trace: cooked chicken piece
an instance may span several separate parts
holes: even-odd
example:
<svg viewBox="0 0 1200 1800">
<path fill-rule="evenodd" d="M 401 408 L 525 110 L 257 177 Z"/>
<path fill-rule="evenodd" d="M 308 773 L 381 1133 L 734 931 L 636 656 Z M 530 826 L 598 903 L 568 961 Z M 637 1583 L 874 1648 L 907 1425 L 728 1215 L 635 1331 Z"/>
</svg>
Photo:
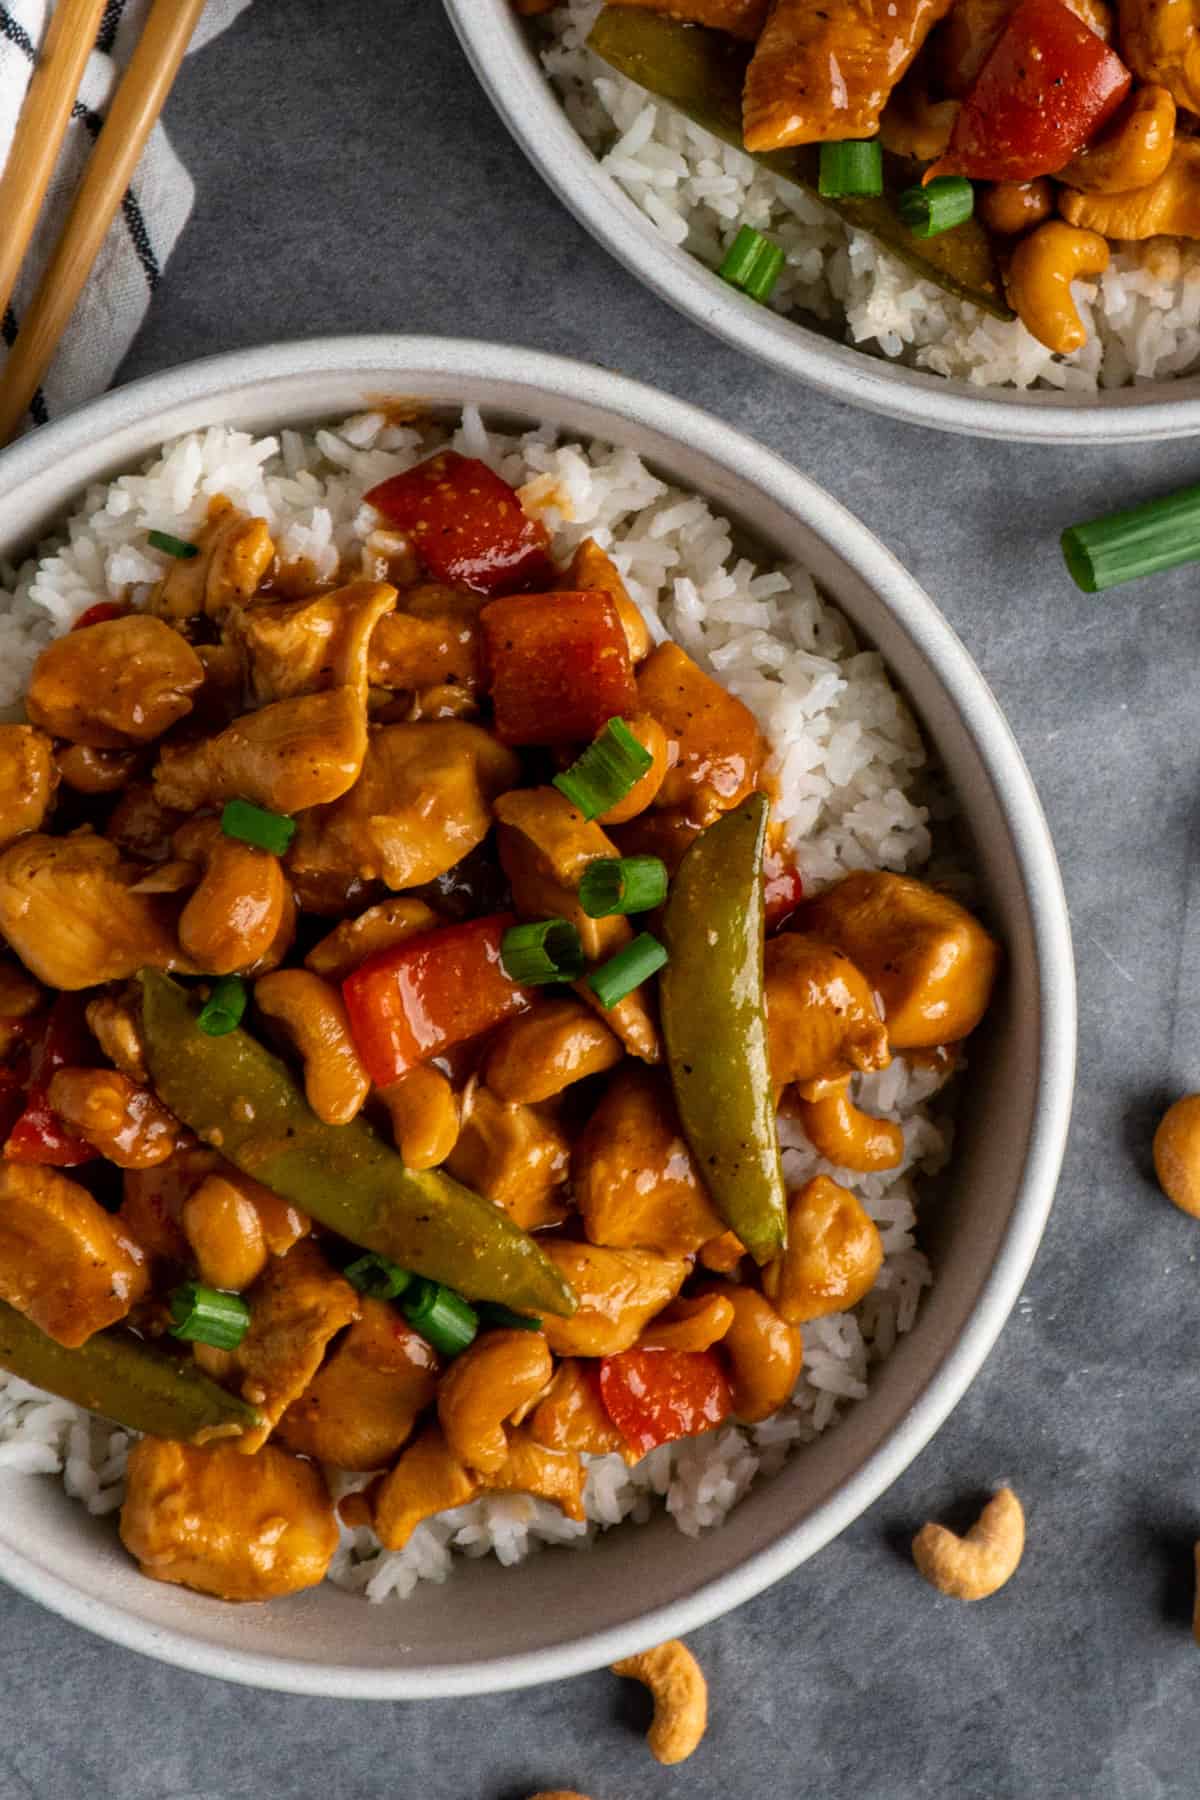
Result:
<svg viewBox="0 0 1200 1800">
<path fill-rule="evenodd" d="M 274 703 L 247 714 L 215 736 L 188 745 L 165 745 L 153 774 L 160 804 L 190 811 L 240 798 L 288 815 L 341 798 L 358 780 L 368 745 L 364 705 L 351 687 L 343 687 Z"/>
<path fill-rule="evenodd" d="M 222 496 L 210 503 L 208 520 L 193 536 L 199 555 L 174 560 L 151 601 L 152 610 L 162 617 L 176 622 L 204 613 L 217 619 L 232 605 L 252 599 L 271 565 L 276 552 L 265 521 L 243 514 Z"/>
<path fill-rule="evenodd" d="M 618 1038 L 629 1054 L 648 1064 L 658 1064 L 662 1059 L 662 1050 L 656 1021 L 648 996 L 651 991 L 647 984 L 635 989 L 610 1008 L 605 1008 L 585 979 L 573 984 L 574 990 Z"/>
<path fill-rule="evenodd" d="M 51 1167 L 0 1161 L 0 1297 L 31 1319 L 38 1328 L 68 1348 L 78 1348 L 95 1333 L 124 1318 L 148 1288 L 144 1252 L 83 1186 Z"/>
<path fill-rule="evenodd" d="M 543 1330 L 552 1351 L 557 1355 L 606 1356 L 633 1347 L 649 1319 L 677 1295 L 691 1269 L 683 1257 L 666 1257 L 649 1250 L 608 1248 L 552 1236 L 538 1240 L 578 1298 L 578 1309 L 570 1319 L 543 1317 Z"/>
<path fill-rule="evenodd" d="M 617 609 L 626 638 L 631 660 L 635 665 L 646 657 L 650 650 L 652 641 L 648 626 L 638 608 L 630 596 L 618 569 L 609 554 L 591 538 L 586 538 L 578 546 L 561 583 L 564 591 L 601 591 L 610 597 Z M 715 0 L 727 8 L 747 11 L 747 0 Z M 621 0 L 626 4 L 646 5 L 648 0 Z M 706 0 L 695 0 L 702 7 Z M 765 11 L 765 0 L 762 0 L 761 10 Z M 757 6 L 760 0 L 751 0 Z"/>
<path fill-rule="evenodd" d="M 31 726 L 8 724 L 0 726 L 0 850 L 26 833 L 40 830 L 50 806 L 58 781 L 51 740 L 41 731 Z"/>
<path fill-rule="evenodd" d="M 162 806 L 151 781 L 133 781 L 126 787 L 109 815 L 105 835 L 130 855 L 142 862 L 163 863 L 172 857 L 173 834 L 188 820 L 187 811 Z"/>
<path fill-rule="evenodd" d="M 1148 186 L 1127 192 L 1104 194 L 1060 190 L 1059 210 L 1069 223 L 1114 239 L 1141 240 L 1161 235 L 1200 238 L 1200 140 L 1177 138 L 1164 173 Z M 1200 48 L 1197 53 L 1197 76 L 1200 81 Z"/>
<path fill-rule="evenodd" d="M 35 835 L 21 839 L 0 855 L 0 931 L 26 966 L 48 986 L 74 991 L 133 976 L 144 965 L 165 971 L 190 969 L 178 945 L 175 924 L 179 903 L 171 898 L 137 893 L 131 887 L 144 870 L 122 861 L 116 845 L 88 831 L 64 838 Z"/>
<path fill-rule="evenodd" d="M 681 1132 L 667 1081 L 643 1067 L 628 1065 L 615 1074 L 576 1145 L 572 1165 L 573 1189 L 588 1238 L 594 1243 L 626 1248 L 640 1246 L 671 1256 L 688 1256 L 723 1230 L 723 1222 L 715 1212 Z"/>
<path fill-rule="evenodd" d="M 342 1469 L 360 1471 L 378 1469 L 390 1463 L 409 1439 L 419 1416 L 437 1395 L 440 1361 L 432 1346 L 409 1326 L 393 1305 L 365 1298 L 361 1317 L 337 1344 L 302 1397 L 291 1406 L 278 1426 L 277 1437 L 289 1448 Z"/>
<path fill-rule="evenodd" d="M 653 652 L 637 674 L 640 707 L 655 717 L 678 746 L 678 755 L 656 798 L 657 807 L 682 810 L 691 824 L 701 827 L 740 803 L 755 788 L 767 751 L 752 713 L 673 643 L 662 644 Z"/>
<path fill-rule="evenodd" d="M 316 944 L 305 958 L 305 967 L 329 980 L 340 981 L 369 956 L 400 943 L 406 938 L 439 924 L 438 915 L 422 901 L 408 898 L 390 898 L 366 909 L 356 917 L 344 920 Z"/>
<path fill-rule="evenodd" d="M 770 1067 L 777 1091 L 794 1082 L 806 1085 L 832 1083 L 851 1073 L 884 1068 L 889 1062 L 887 1031 L 876 1008 L 872 984 L 841 949 L 819 937 L 787 931 L 766 942 L 765 977 Z"/>
<path fill-rule="evenodd" d="M 560 1363 L 550 1386 L 529 1419 L 528 1432 L 533 1441 L 555 1450 L 572 1450 L 593 1455 L 620 1453 L 630 1462 L 638 1460 L 610 1419 L 599 1392 L 597 1363 L 568 1358 Z"/>
<path fill-rule="evenodd" d="M 453 1177 L 500 1205 L 521 1228 L 530 1230 L 561 1221 L 565 1214 L 561 1191 L 570 1171 L 569 1141 L 549 1115 L 531 1106 L 505 1106 L 482 1084 L 476 1085 L 464 1105 L 462 1125 L 456 1142 L 444 1166 Z"/>
<path fill-rule="evenodd" d="M 1179 106 L 1193 112 L 1200 111 L 1200 0 L 1119 0 L 1120 49 L 1124 61 L 1141 81 L 1166 87 Z"/>
<path fill-rule="evenodd" d="M 125 1170 L 122 1181 L 122 1201 L 117 1218 L 150 1258 L 173 1264 L 186 1264 L 192 1259 L 181 1221 L 186 1199 L 213 1171 L 223 1166 L 223 1160 L 216 1151 L 203 1146 L 194 1145 L 178 1150 L 164 1163 L 150 1170 Z"/>
<path fill-rule="evenodd" d="M 365 706 L 368 686 L 368 651 L 379 622 L 396 605 L 397 591 L 391 584 L 359 580 L 329 593 L 289 603 L 268 602 L 232 610 L 225 628 L 244 653 L 253 695 L 258 704 L 287 699 L 333 687 L 352 687 Z"/>
<path fill-rule="evenodd" d="M 317 1373 L 330 1340 L 361 1315 L 361 1307 L 355 1291 L 333 1270 L 313 1242 L 303 1241 L 282 1258 L 275 1258 L 249 1295 L 251 1326 L 236 1353 L 242 1396 L 264 1415 L 262 1431 L 243 1435 L 237 1447 L 249 1455 L 263 1444 L 288 1407 L 304 1393 Z"/>
<path fill-rule="evenodd" d="M 438 585 L 426 584 L 404 591 L 395 612 L 380 621 L 371 640 L 368 662 L 370 685 L 381 688 L 416 691 L 451 685 L 472 696 L 480 688 L 482 676 L 478 621 L 484 597 Z"/>
<path fill-rule="evenodd" d="M 127 1495 L 121 1512 L 120 1538 L 147 1576 L 229 1601 L 262 1601 L 294 1593 L 322 1582 L 340 1538 L 337 1520 L 324 1477 L 318 1467 L 271 1446 L 248 1458 L 230 1443 L 203 1448 L 147 1437 L 136 1443 L 129 1457 Z"/>
<path fill-rule="evenodd" d="M 485 1067 L 485 1079 L 491 1092 L 506 1105 L 532 1104 L 551 1099 L 582 1078 L 610 1069 L 624 1057 L 621 1043 L 600 1017 L 579 1001 L 565 998 L 547 1001 L 501 1027 L 493 1040 Z"/>
<path fill-rule="evenodd" d="M 855 872 L 811 902 L 802 913 L 805 925 L 841 947 L 882 997 L 888 1040 L 893 1050 L 928 1048 L 966 1038 L 977 1026 L 985 1013 L 998 972 L 1000 947 L 971 914 L 953 900 L 916 879 L 887 872 Z"/>
<path fill-rule="evenodd" d="M 98 750 L 86 745 L 62 743 L 55 749 L 53 760 L 57 776 L 74 791 L 91 795 L 114 793 L 126 786 L 142 760 L 142 753 L 135 750 Z"/>
<path fill-rule="evenodd" d="M 47 645 L 35 663 L 26 696 L 26 709 L 31 721 L 55 736 L 98 749 L 121 749 L 155 740 L 192 710 L 192 696 L 204 681 L 204 668 L 186 639 L 161 620 L 145 614 L 133 613 L 75 630 Z"/>
<path fill-rule="evenodd" d="M 518 760 L 485 730 L 468 723 L 450 721 L 386 726 L 371 733 L 361 776 L 351 792 L 335 804 L 305 813 L 288 857 L 289 868 L 303 881 L 335 872 L 363 880 L 381 879 L 397 890 L 429 882 L 449 869 L 484 839 L 492 823 L 492 800 L 518 777 Z"/>
<path fill-rule="evenodd" d="M 167 1160 L 176 1148 L 180 1131 L 177 1121 L 148 1089 L 113 1069 L 60 1068 L 51 1077 L 48 1097 L 53 1112 L 75 1133 L 85 1139 L 109 1161 L 121 1169 L 154 1167 Z"/>
<path fill-rule="evenodd" d="M 616 858 L 620 852 L 599 825 L 586 820 L 559 790 L 549 786 L 504 792 L 495 803 L 498 852 L 519 913 L 527 919 L 566 918 L 578 931 L 585 956 L 592 962 L 604 959 L 629 942 L 633 934 L 627 920 L 619 916 L 591 920 L 578 901 L 578 886 L 590 862 L 598 857 Z"/>
<path fill-rule="evenodd" d="M 678 20 L 722 30 L 736 37 L 753 42 L 759 37 L 766 22 L 771 0 L 609 0 L 612 5 L 637 7 L 666 15 Z"/>
<path fill-rule="evenodd" d="M 568 1518 L 578 1521 L 584 1520 L 583 1491 L 585 1475 L 578 1453 L 573 1450 L 547 1449 L 522 1428 L 510 1433 L 508 1458 L 499 1470 L 484 1475 L 481 1480 L 485 1489 L 532 1494 L 557 1504 Z"/>
<path fill-rule="evenodd" d="M 748 71 L 744 93 L 743 120 L 745 148 L 755 153 L 801 144 L 875 136 L 884 105 L 937 21 L 949 10 L 951 0 L 828 0 L 824 7 L 814 7 L 809 0 L 776 0 Z"/>
<path fill-rule="evenodd" d="M 781 1318 L 794 1325 L 853 1308 L 872 1289 L 884 1260 L 880 1231 L 866 1212 L 858 1196 L 824 1175 L 815 1177 L 789 1197 L 787 1247 L 763 1272 L 763 1286 Z"/>
<path fill-rule="evenodd" d="M 460 1506 L 475 1498 L 480 1488 L 479 1478 L 465 1467 L 450 1450 L 437 1424 L 429 1425 L 403 1453 L 395 1466 L 371 1491 L 374 1530 L 386 1550 L 401 1550 L 408 1542 L 417 1526 L 425 1519 L 450 1508 Z"/>
</svg>

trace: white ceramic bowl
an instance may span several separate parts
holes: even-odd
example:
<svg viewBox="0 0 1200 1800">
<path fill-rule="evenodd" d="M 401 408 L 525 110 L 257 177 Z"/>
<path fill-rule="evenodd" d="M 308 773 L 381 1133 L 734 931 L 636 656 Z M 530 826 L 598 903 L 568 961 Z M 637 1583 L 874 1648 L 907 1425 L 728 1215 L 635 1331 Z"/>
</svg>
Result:
<svg viewBox="0 0 1200 1800">
<path fill-rule="evenodd" d="M 672 480 L 703 493 L 770 552 L 803 561 L 862 634 L 883 652 L 957 787 L 989 911 L 1008 950 L 1003 993 L 977 1048 L 944 1217 L 930 1206 L 926 1238 L 938 1275 L 914 1329 L 875 1377 L 868 1400 L 744 1500 L 720 1530 L 689 1540 L 667 1520 L 611 1531 L 588 1553 L 548 1551 L 510 1572 L 493 1562 L 464 1563 L 446 1586 L 423 1585 L 411 1600 L 374 1607 L 329 1586 L 269 1607 L 236 1608 L 142 1579 L 119 1546 L 111 1521 L 92 1521 L 53 1480 L 0 1473 L 0 1575 L 47 1606 L 123 1644 L 197 1671 L 298 1692 L 350 1697 L 408 1698 L 490 1690 L 568 1676 L 694 1628 L 757 1592 L 817 1551 L 886 1488 L 942 1422 L 984 1360 L 1022 1286 L 1051 1203 L 1069 1119 L 1075 1040 L 1073 968 L 1065 903 L 1048 831 L 1020 752 L 978 671 L 926 596 L 864 527 L 802 475 L 710 416 L 639 385 L 573 362 L 501 346 L 384 336 L 328 340 L 239 352 L 143 380 L 35 433 L 0 457 L 0 557 L 28 547 L 59 520 L 85 485 L 139 464 L 166 438 L 216 422 L 266 430 L 344 416 L 382 395 L 415 395 L 447 410 L 472 400 L 494 419 L 556 422 L 577 435 L 628 444 Z"/>
<path fill-rule="evenodd" d="M 783 373 L 841 399 L 906 421 L 976 436 L 1050 443 L 1123 443 L 1200 434 L 1200 375 L 1098 393 L 1073 395 L 979 387 L 905 367 L 832 340 L 799 322 L 747 301 L 689 253 L 671 244 L 598 162 L 570 124 L 540 66 L 511 0 L 445 0 L 447 11 L 479 79 L 508 128 L 542 176 L 594 237 L 656 294 L 698 324 Z"/>
</svg>

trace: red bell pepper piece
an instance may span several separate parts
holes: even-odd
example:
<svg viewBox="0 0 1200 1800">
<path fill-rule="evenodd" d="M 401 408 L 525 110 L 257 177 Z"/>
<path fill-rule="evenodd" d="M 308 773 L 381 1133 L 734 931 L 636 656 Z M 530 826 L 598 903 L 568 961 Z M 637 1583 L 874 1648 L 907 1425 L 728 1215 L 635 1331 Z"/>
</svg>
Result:
<svg viewBox="0 0 1200 1800">
<path fill-rule="evenodd" d="M 503 742 L 513 745 L 561 745 L 590 741 L 610 718 L 638 712 L 638 698 L 628 644 L 614 601 L 603 592 L 597 590 L 521 596 L 494 601 L 480 613 L 486 670 L 494 711 L 494 730 Z"/>
<path fill-rule="evenodd" d="M 548 582 L 554 575 L 548 552 L 549 538 L 544 524 L 526 514 L 515 490 L 480 461 L 445 450 L 408 471 L 380 483 L 364 496 L 398 529 L 408 535 L 427 573 L 436 581 L 490 595 L 510 593 Z"/>
<path fill-rule="evenodd" d="M 98 1153 L 90 1143 L 67 1130 L 50 1107 L 48 1093 L 51 1077 L 58 1068 L 88 1065 L 94 1060 L 81 997 L 64 993 L 55 1000 L 47 1019 L 42 1037 L 33 1052 L 25 1107 L 10 1130 L 4 1145 L 4 1157 L 11 1161 L 69 1168 L 95 1159 Z"/>
<path fill-rule="evenodd" d="M 500 948 L 504 932 L 517 921 L 510 915 L 502 915 L 427 930 L 371 957 L 344 979 L 342 990 L 354 1040 L 374 1085 L 387 1087 L 416 1065 L 486 1031 L 532 1004 L 528 990 L 509 979 L 501 963 Z"/>
<path fill-rule="evenodd" d="M 685 1352 L 662 1349 L 634 1349 L 604 1358 L 600 1366 L 600 1393 L 610 1418 L 627 1442 L 642 1455 L 659 1445 L 708 1430 L 724 1421 L 732 1409 L 730 1383 L 716 1355 L 710 1351 Z"/>
<path fill-rule="evenodd" d="M 98 602 L 86 609 L 72 625 L 71 630 L 79 630 L 126 615 L 131 609 L 125 604 L 117 602 Z"/>
<path fill-rule="evenodd" d="M 765 924 L 768 931 L 777 930 L 800 904 L 803 898 L 803 882 L 799 869 L 777 852 L 769 852 L 764 863 L 764 884 Z"/>
<path fill-rule="evenodd" d="M 1020 0 L 984 63 L 956 118 L 947 152 L 925 175 L 926 182 L 938 175 L 959 174 L 978 179 L 1021 182 L 1059 172 L 1116 111 L 1130 90 L 1131 74 L 1117 55 L 1061 0 Z"/>
</svg>

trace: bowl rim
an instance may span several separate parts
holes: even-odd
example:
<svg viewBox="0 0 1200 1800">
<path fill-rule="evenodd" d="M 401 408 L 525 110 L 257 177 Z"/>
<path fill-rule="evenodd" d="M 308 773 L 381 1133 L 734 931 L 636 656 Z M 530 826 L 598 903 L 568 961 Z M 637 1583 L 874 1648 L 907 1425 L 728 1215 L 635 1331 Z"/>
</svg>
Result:
<svg viewBox="0 0 1200 1800">
<path fill-rule="evenodd" d="M 905 422 L 975 437 L 1047 444 L 1107 444 L 1161 441 L 1200 433 L 1200 374 L 1130 387 L 1081 393 L 986 388 L 893 363 L 827 337 L 798 321 L 744 298 L 690 253 L 670 243 L 597 160 L 567 118 L 526 37 L 510 0 L 443 0 L 448 16 L 478 79 L 507 128 L 547 184 L 587 231 L 640 281 L 673 308 L 734 347 L 832 397 Z"/>
<path fill-rule="evenodd" d="M 296 1694 L 353 1699 L 419 1699 L 502 1691 L 581 1674 L 671 1637 L 683 1636 L 767 1588 L 835 1537 L 894 1481 L 940 1427 L 984 1362 L 1019 1294 L 1047 1221 L 1065 1148 L 1073 1091 L 1076 1037 L 1075 977 L 1067 905 L 1050 833 L 1028 769 L 998 703 L 960 640 L 912 576 L 857 518 L 804 474 L 713 415 L 632 380 L 568 358 L 480 341 L 397 335 L 365 335 L 282 342 L 215 356 L 141 378 L 41 428 L 0 454 L 0 487 L 11 492 L 80 452 L 99 450 L 125 428 L 145 424 L 169 408 L 305 377 L 349 377 L 386 370 L 419 386 L 422 376 L 451 380 L 466 389 L 472 381 L 500 379 L 531 413 L 552 416 L 555 401 L 583 403 L 608 415 L 615 438 L 626 420 L 685 444 L 696 443 L 737 482 L 759 490 L 819 535 L 891 610 L 962 716 L 1003 812 L 1028 910 L 1040 988 L 1037 1089 L 1025 1164 L 1005 1234 L 971 1318 L 902 1421 L 844 1484 L 800 1524 L 692 1594 L 627 1624 L 587 1634 L 568 1645 L 472 1665 L 442 1664 L 416 1671 L 352 1670 L 266 1654 L 233 1652 L 133 1618 L 116 1605 L 87 1598 L 68 1581 L 0 1543 L 0 1576 L 24 1595 L 109 1640 L 196 1673 Z"/>
</svg>

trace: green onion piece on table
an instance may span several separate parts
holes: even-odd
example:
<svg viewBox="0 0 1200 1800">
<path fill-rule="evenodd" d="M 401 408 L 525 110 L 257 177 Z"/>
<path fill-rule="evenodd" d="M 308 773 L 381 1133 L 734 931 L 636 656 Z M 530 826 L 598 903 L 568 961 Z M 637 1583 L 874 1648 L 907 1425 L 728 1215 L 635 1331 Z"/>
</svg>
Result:
<svg viewBox="0 0 1200 1800">
<path fill-rule="evenodd" d="M 521 985 L 542 985 L 576 980 L 583 975 L 586 964 L 578 932 L 569 921 L 558 918 L 514 925 L 505 931 L 501 940 L 500 955 L 503 968 L 512 981 Z"/>
<path fill-rule="evenodd" d="M 818 190 L 820 195 L 829 198 L 856 196 L 880 196 L 883 191 L 883 165 L 881 145 L 877 139 L 823 143 L 820 147 Z"/>
<path fill-rule="evenodd" d="M 667 963 L 668 953 L 662 944 L 650 934 L 644 932 L 587 977 L 587 983 L 605 1009 L 609 1010 Z"/>
<path fill-rule="evenodd" d="M 235 975 L 220 978 L 214 985 L 210 997 L 197 1016 L 197 1024 L 200 1030 L 212 1037 L 222 1036 L 234 1030 L 239 1024 L 244 1014 L 247 1002 L 247 991 L 245 983 Z"/>
<path fill-rule="evenodd" d="M 147 535 L 147 540 L 150 546 L 176 558 L 183 560 L 191 559 L 199 554 L 199 547 L 195 544 L 159 530 L 150 530 Z"/>
<path fill-rule="evenodd" d="M 497 1303 L 485 1302 L 476 1307 L 480 1328 L 511 1329 L 519 1329 L 533 1332 L 542 1330 L 542 1322 L 540 1318 L 519 1313 Z"/>
<path fill-rule="evenodd" d="M 344 1278 L 359 1292 L 369 1297 L 384 1300 L 394 1299 L 409 1288 L 414 1278 L 409 1272 L 381 1254 L 373 1253 L 357 1259 L 343 1270 Z"/>
<path fill-rule="evenodd" d="M 1061 546 L 1071 577 L 1084 592 L 1095 593 L 1155 573 L 1200 559 L 1200 484 L 1141 505 L 1069 528 L 1062 534 Z"/>
<path fill-rule="evenodd" d="M 971 217 L 974 209 L 974 188 L 971 181 L 961 176 L 953 175 L 935 178 L 923 186 L 918 184 L 905 190 L 900 194 L 897 205 L 901 219 L 916 238 L 926 239 L 958 226 Z"/>
<path fill-rule="evenodd" d="M 617 804 L 652 767 L 653 759 L 621 718 L 609 720 L 594 741 L 569 768 L 553 778 L 553 785 L 589 820 L 595 819 Z"/>
<path fill-rule="evenodd" d="M 478 1314 L 462 1296 L 449 1288 L 433 1282 L 419 1279 L 414 1282 L 402 1304 L 402 1310 L 409 1323 L 442 1355 L 453 1357 L 465 1350 L 475 1338 L 479 1327 Z"/>
<path fill-rule="evenodd" d="M 183 1341 L 200 1343 L 225 1351 L 237 1350 L 250 1325 L 250 1308 L 239 1294 L 222 1291 L 192 1280 L 173 1291 L 170 1297 L 171 1335 Z"/>
<path fill-rule="evenodd" d="M 782 248 L 754 228 L 744 224 L 740 229 L 718 270 L 719 277 L 760 303 L 769 299 L 783 269 L 785 258 Z"/>
<path fill-rule="evenodd" d="M 665 864 L 652 854 L 618 858 L 596 858 L 587 867 L 581 879 L 578 894 L 581 907 L 588 917 L 596 919 L 617 915 L 627 915 L 650 910 L 662 904 L 668 892 L 668 876 Z"/>
<path fill-rule="evenodd" d="M 226 803 L 221 816 L 221 829 L 226 835 L 281 857 L 289 847 L 297 827 L 295 820 L 239 799 Z"/>
</svg>

